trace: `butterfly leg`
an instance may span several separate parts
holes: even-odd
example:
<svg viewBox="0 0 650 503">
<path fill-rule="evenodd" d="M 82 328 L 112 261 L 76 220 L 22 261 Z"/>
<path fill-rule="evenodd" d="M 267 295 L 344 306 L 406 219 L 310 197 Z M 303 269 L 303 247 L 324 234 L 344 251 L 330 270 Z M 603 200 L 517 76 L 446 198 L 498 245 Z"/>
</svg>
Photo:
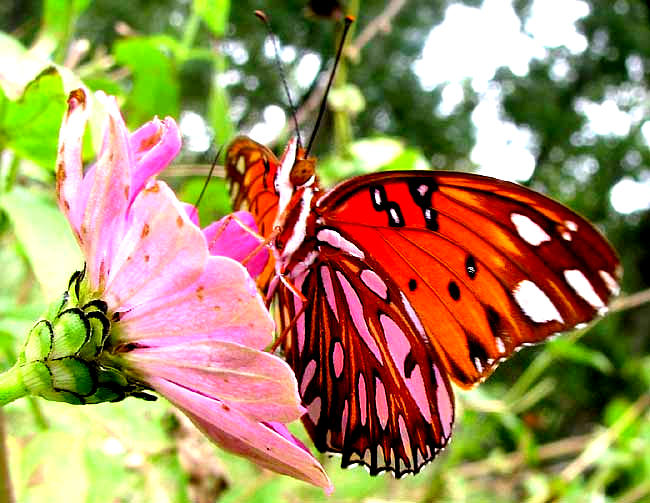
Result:
<svg viewBox="0 0 650 503">
<path fill-rule="evenodd" d="M 294 295 L 300 299 L 301 305 L 300 309 L 292 318 L 290 323 L 285 327 L 280 336 L 276 338 L 271 347 L 269 352 L 274 352 L 280 345 L 284 345 L 287 336 L 307 307 L 307 298 L 296 287 L 286 275 L 280 275 L 275 277 L 269 291 L 273 293 L 276 287 L 277 287 L 278 281 L 283 283 Z"/>
</svg>

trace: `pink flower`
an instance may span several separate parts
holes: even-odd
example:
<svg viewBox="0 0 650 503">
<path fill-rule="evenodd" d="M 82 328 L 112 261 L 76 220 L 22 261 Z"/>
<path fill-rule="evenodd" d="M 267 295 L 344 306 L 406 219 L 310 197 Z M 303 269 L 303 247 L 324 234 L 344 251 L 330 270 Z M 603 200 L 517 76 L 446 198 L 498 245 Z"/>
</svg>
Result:
<svg viewBox="0 0 650 503">
<path fill-rule="evenodd" d="M 154 389 L 186 413 L 202 431 L 223 448 L 246 457 L 264 467 L 331 490 L 331 484 L 322 467 L 299 441 L 289 434 L 285 425 L 303 415 L 294 374 L 285 362 L 262 350 L 272 342 L 273 323 L 250 275 L 239 261 L 259 244 L 235 222 L 213 224 L 203 232 L 193 220 L 197 213 L 178 201 L 171 189 L 163 182 L 155 180 L 155 175 L 168 165 L 181 148 L 180 134 L 173 118 L 155 119 L 129 135 L 114 98 L 98 93 L 94 97 L 106 109 L 103 141 L 96 164 L 83 173 L 81 154 L 83 135 L 90 111 L 86 92 L 80 88 L 69 95 L 69 107 L 61 127 L 57 173 L 58 203 L 70 222 L 86 260 L 85 277 L 77 282 L 79 307 L 98 299 L 106 303 L 105 314 L 111 322 L 109 334 L 97 359 L 99 367 L 120 371 L 127 379 L 132 390 Z M 265 261 L 262 256 L 248 263 L 252 272 L 259 272 Z M 243 213 L 238 218 L 252 226 L 251 216 Z"/>
</svg>

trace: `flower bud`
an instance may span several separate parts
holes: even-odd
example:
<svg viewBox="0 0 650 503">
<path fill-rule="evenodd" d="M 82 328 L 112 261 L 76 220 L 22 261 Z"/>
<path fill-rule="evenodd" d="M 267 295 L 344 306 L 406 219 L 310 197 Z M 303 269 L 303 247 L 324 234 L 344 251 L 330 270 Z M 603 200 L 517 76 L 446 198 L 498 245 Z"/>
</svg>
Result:
<svg viewBox="0 0 650 503">
<path fill-rule="evenodd" d="M 50 400 L 78 404 L 95 403 L 119 401 L 130 395 L 150 399 L 149 395 L 142 393 L 142 384 L 132 383 L 117 370 L 110 366 L 108 358 L 102 361 L 102 352 L 111 330 L 111 322 L 107 315 L 107 304 L 100 299 L 85 300 L 84 272 L 77 272 L 72 276 L 67 292 L 49 307 L 45 318 L 37 322 L 31 330 L 17 364 L 18 376 L 23 385 L 30 393 Z"/>
</svg>

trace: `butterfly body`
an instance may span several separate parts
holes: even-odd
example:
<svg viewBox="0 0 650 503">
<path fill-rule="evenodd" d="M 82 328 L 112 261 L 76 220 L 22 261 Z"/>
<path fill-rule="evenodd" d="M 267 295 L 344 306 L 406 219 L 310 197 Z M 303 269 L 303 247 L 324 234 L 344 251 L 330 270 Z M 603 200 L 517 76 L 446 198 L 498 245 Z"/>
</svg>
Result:
<svg viewBox="0 0 650 503">
<path fill-rule="evenodd" d="M 588 321 L 605 310 L 609 298 L 616 293 L 620 264 L 609 244 L 586 220 L 558 203 L 518 185 L 476 175 L 434 171 L 382 172 L 349 179 L 326 191 L 320 189 L 312 161 L 291 141 L 280 161 L 264 147 L 246 138 L 237 138 L 227 152 L 226 169 L 232 184 L 235 208 L 251 210 L 264 237 L 271 239 L 274 261 L 259 281 L 261 288 L 275 290 L 281 330 L 289 330 L 284 345 L 285 357 L 296 373 L 301 396 L 308 411 L 303 420 L 318 450 L 341 453 L 343 467 L 356 462 L 367 466 L 372 474 L 388 469 L 399 475 L 419 471 L 449 440 L 455 413 L 451 381 L 467 389 L 486 378 L 502 360 L 523 344 L 539 342 L 553 334 Z"/>
</svg>

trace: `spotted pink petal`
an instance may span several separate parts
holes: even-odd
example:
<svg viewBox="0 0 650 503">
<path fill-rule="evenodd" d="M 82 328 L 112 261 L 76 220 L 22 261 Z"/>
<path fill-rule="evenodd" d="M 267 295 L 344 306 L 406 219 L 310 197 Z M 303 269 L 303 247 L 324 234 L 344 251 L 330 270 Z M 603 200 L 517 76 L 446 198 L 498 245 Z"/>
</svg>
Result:
<svg viewBox="0 0 650 503">
<path fill-rule="evenodd" d="M 296 382 L 293 372 L 285 362 L 274 355 L 229 342 L 207 340 L 149 348 L 136 348 L 124 354 L 124 358 L 148 380 L 150 376 L 157 376 L 207 396 L 216 398 L 236 408 L 241 412 L 258 421 L 277 421 L 285 423 L 298 419 L 306 410 L 301 406 Z"/>
<path fill-rule="evenodd" d="M 121 317 L 122 333 L 119 338 L 124 341 L 142 341 L 148 346 L 160 346 L 206 339 L 233 342 L 257 349 L 263 349 L 271 343 L 274 326 L 253 281 L 241 264 L 225 257 L 210 257 L 201 276 L 194 282 L 179 290 L 151 300 L 145 304 L 135 306 Z"/>
<path fill-rule="evenodd" d="M 104 103 L 107 111 L 103 142 L 89 187 L 83 188 L 77 210 L 80 214 L 79 238 L 87 266 L 87 273 L 92 287 L 99 289 L 104 285 L 112 262 L 115 249 L 119 244 L 130 197 L 131 171 L 134 161 L 129 143 L 128 132 L 120 113 L 115 99 L 105 97 Z M 101 93 L 95 96 L 101 99 Z"/>
<path fill-rule="evenodd" d="M 162 120 L 155 118 L 130 135 L 130 146 L 133 151 L 136 165 L 132 175 L 131 202 L 133 200 L 151 177 L 159 173 L 173 160 L 180 150 L 181 146 L 180 132 L 175 122 L 170 117 Z"/>
<path fill-rule="evenodd" d="M 57 160 L 57 197 L 60 208 L 69 220 L 75 234 L 79 239 L 80 217 L 73 211 L 79 206 L 78 202 L 83 175 L 82 152 L 82 141 L 86 123 L 88 119 L 89 113 L 86 90 L 78 89 L 70 94 L 68 101 L 68 109 L 64 117 L 60 130 Z"/>
<path fill-rule="evenodd" d="M 205 239 L 200 230 L 191 223 L 184 210 L 171 189 L 164 182 L 157 182 L 138 195 L 130 209 L 128 226 L 119 241 L 106 286 L 104 300 L 115 310 L 124 311 L 139 306 L 143 306 L 156 299 L 172 296 L 195 282 L 203 272 L 208 256 Z M 173 324 L 180 328 L 173 308 L 167 312 Z"/>
<path fill-rule="evenodd" d="M 241 262 L 256 250 L 260 251 L 245 264 L 251 276 L 256 277 L 262 272 L 269 258 L 268 250 L 264 247 L 260 248 L 260 244 L 263 242 L 261 237 L 257 237 L 241 226 L 245 225 L 252 232 L 257 233 L 257 228 L 253 216 L 245 211 L 239 211 L 207 226 L 204 230 L 210 252 L 213 255 L 227 256 Z"/>
<path fill-rule="evenodd" d="M 289 439 L 290 435 L 283 435 L 263 424 L 252 419 L 235 408 L 217 399 L 207 397 L 160 378 L 153 378 L 149 384 L 187 414 L 190 419 L 209 437 L 224 449 L 248 458 L 263 467 L 307 482 L 323 488 L 328 495 L 333 489 L 331 482 L 317 460 L 298 443 Z"/>
</svg>

